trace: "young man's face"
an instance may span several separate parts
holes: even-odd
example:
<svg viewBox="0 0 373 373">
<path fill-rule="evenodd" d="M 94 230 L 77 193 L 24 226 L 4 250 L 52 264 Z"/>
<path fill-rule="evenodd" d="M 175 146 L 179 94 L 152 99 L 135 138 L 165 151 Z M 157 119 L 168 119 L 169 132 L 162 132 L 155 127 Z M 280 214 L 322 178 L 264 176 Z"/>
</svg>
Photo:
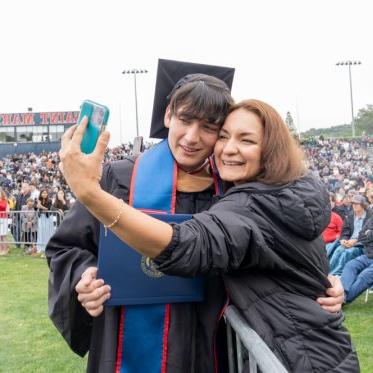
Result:
<svg viewBox="0 0 373 373">
<path fill-rule="evenodd" d="M 212 153 L 217 140 L 220 127 L 219 125 L 200 120 L 187 120 L 183 117 L 182 108 L 181 108 L 171 116 L 170 109 L 167 108 L 165 116 L 165 126 L 169 129 L 168 140 L 171 151 L 178 165 L 187 171 L 192 170 L 202 164 Z"/>
</svg>

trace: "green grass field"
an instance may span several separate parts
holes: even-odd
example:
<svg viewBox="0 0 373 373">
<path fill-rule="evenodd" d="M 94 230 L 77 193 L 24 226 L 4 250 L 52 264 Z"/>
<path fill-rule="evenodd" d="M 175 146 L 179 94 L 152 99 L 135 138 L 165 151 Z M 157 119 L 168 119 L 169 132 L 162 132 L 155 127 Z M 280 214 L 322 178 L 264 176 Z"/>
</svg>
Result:
<svg viewBox="0 0 373 373">
<path fill-rule="evenodd" d="M 14 249 L 5 257 L 0 257 L 0 372 L 25 372 L 29 373 L 40 372 L 85 372 L 86 360 L 81 358 L 70 351 L 67 345 L 52 324 L 48 317 L 47 292 L 48 267 L 45 259 L 37 257 L 31 257 L 23 254 L 23 250 Z"/>
<path fill-rule="evenodd" d="M 13 249 L 10 254 L 5 257 L 0 257 L 0 372 L 49 372 L 85 372 L 86 360 L 79 357 L 71 352 L 62 338 L 57 332 L 47 316 L 47 288 L 48 268 L 44 258 L 25 256 L 21 249 Z M 358 350 L 362 372 L 368 373 L 373 372 L 373 294 L 366 305 L 362 296 L 354 304 L 345 307 L 346 324 L 351 332 L 354 342 Z"/>
</svg>

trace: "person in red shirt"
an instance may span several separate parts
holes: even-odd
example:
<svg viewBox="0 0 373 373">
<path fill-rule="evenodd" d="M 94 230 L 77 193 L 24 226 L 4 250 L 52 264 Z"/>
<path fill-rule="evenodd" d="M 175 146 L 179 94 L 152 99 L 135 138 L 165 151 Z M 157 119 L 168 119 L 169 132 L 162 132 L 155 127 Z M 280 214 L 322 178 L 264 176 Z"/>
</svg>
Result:
<svg viewBox="0 0 373 373">
<path fill-rule="evenodd" d="M 10 209 L 9 208 L 6 194 L 2 189 L 0 192 L 0 255 L 5 255 L 9 252 L 9 248 L 7 243 L 5 243 L 7 240 L 8 226 L 8 216 L 6 212 Z"/>
<path fill-rule="evenodd" d="M 333 242 L 340 237 L 342 230 L 343 225 L 343 221 L 341 217 L 336 213 L 335 212 L 331 212 L 331 216 L 330 221 L 326 229 L 323 231 L 322 236 L 323 240 L 325 244 L 331 243 Z"/>
<path fill-rule="evenodd" d="M 322 239 L 326 245 L 326 249 L 328 256 L 330 251 L 334 248 L 337 241 L 341 235 L 343 226 L 343 220 L 340 214 L 333 211 L 336 205 L 336 195 L 330 191 L 329 195 L 330 199 L 331 210 L 332 208 L 329 224 L 322 234 Z"/>
</svg>

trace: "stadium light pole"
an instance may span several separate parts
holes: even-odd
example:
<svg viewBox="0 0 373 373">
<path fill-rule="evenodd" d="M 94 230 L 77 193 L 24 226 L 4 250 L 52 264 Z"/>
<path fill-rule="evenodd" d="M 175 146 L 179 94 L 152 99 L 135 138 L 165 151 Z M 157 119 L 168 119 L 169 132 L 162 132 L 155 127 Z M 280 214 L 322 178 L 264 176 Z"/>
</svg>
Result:
<svg viewBox="0 0 373 373">
<path fill-rule="evenodd" d="M 353 101 L 352 85 L 351 70 L 351 66 L 354 65 L 361 65 L 361 61 L 355 61 L 347 60 L 349 61 L 345 61 L 337 62 L 336 65 L 339 66 L 348 66 L 349 74 L 350 91 L 351 107 L 352 120 L 351 124 L 352 130 L 352 137 L 355 137 L 355 122 L 354 118 Z"/>
<path fill-rule="evenodd" d="M 148 71 L 144 69 L 137 69 L 133 68 L 133 69 L 123 71 L 122 74 L 132 74 L 134 78 L 134 86 L 135 102 L 136 122 L 136 135 L 138 138 L 139 134 L 138 117 L 137 92 L 136 75 L 139 74 L 143 74 L 148 73 Z"/>
</svg>

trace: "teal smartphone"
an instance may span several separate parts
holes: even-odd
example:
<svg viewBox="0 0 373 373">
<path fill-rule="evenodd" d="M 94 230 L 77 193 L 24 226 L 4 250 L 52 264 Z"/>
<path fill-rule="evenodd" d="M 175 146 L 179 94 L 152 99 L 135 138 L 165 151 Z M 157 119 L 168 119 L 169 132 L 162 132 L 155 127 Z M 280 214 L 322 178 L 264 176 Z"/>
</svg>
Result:
<svg viewBox="0 0 373 373">
<path fill-rule="evenodd" d="M 109 109 L 105 106 L 97 103 L 90 100 L 84 100 L 80 108 L 80 112 L 78 122 L 78 126 L 85 115 L 88 119 L 88 124 L 81 143 L 81 151 L 84 153 L 89 154 L 93 152 L 95 148 L 98 138 L 103 131 L 104 131 L 108 121 L 109 115 Z"/>
</svg>

